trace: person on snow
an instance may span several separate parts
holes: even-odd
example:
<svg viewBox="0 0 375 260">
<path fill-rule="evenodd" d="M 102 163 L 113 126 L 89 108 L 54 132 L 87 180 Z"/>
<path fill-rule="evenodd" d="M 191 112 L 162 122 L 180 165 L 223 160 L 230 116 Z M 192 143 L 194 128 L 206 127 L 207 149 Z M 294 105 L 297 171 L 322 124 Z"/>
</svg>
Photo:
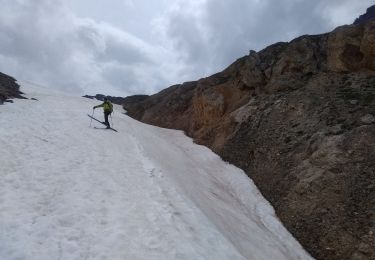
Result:
<svg viewBox="0 0 375 260">
<path fill-rule="evenodd" d="M 100 108 L 98 107 L 103 107 L 104 112 L 104 116 L 105 122 L 103 122 L 107 125 L 107 129 L 110 128 L 109 120 L 108 119 L 109 115 L 113 112 L 113 106 L 111 102 L 105 97 L 104 100 L 105 101 L 101 104 L 93 107 L 93 109 Z"/>
</svg>

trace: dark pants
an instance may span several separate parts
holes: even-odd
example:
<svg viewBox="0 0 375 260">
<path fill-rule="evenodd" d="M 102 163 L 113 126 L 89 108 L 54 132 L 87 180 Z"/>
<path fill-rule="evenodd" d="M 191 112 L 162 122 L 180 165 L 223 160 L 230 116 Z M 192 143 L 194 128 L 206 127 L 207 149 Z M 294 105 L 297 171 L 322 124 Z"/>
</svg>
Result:
<svg viewBox="0 0 375 260">
<path fill-rule="evenodd" d="M 110 124 L 108 118 L 111 113 L 112 112 L 104 112 L 105 125 L 106 123 L 107 127 L 110 127 Z"/>
</svg>

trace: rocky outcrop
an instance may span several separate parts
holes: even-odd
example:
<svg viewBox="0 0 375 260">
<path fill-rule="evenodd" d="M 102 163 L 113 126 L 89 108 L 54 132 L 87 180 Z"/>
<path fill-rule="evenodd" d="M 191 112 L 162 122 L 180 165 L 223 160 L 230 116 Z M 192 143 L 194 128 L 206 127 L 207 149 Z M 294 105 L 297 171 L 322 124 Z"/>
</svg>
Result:
<svg viewBox="0 0 375 260">
<path fill-rule="evenodd" d="M 124 108 L 129 116 L 140 119 L 144 122 L 155 125 L 159 125 L 168 128 L 185 129 L 185 130 L 189 129 L 191 121 L 191 116 L 193 113 L 192 101 L 195 88 L 196 88 L 197 82 L 187 82 L 183 84 L 172 86 L 154 95 L 150 96 L 138 95 L 125 98 Z M 188 132 L 192 134 L 194 132 Z"/>
<path fill-rule="evenodd" d="M 375 71 L 375 47 L 374 43 L 375 39 L 375 20 L 372 21 L 363 26 L 343 26 L 338 28 L 331 33 L 328 38 L 327 55 L 328 70 L 339 72 L 350 72 L 362 70 Z"/>
<path fill-rule="evenodd" d="M 362 15 L 354 21 L 354 25 L 355 24 L 365 23 L 371 19 L 375 19 L 375 5 L 374 5 L 370 7 L 369 7 L 366 12 L 366 13 Z"/>
<path fill-rule="evenodd" d="M 276 43 L 259 52 L 252 51 L 246 56 L 239 59 L 222 72 L 197 81 L 174 86 L 152 96 L 132 97 L 126 98 L 124 106 L 129 115 L 144 122 L 159 126 L 183 130 L 198 143 L 206 145 L 225 159 L 241 168 L 252 178 L 263 194 L 272 204 L 283 223 L 312 255 L 318 259 L 375 259 L 375 253 L 375 151 L 375 20 L 341 27 L 330 33 L 312 36 L 302 36 L 288 43 Z"/>
<path fill-rule="evenodd" d="M 0 104 L 2 104 L 9 99 L 14 98 L 25 98 L 21 96 L 22 92 L 19 91 L 19 86 L 14 78 L 0 72 Z"/>
</svg>

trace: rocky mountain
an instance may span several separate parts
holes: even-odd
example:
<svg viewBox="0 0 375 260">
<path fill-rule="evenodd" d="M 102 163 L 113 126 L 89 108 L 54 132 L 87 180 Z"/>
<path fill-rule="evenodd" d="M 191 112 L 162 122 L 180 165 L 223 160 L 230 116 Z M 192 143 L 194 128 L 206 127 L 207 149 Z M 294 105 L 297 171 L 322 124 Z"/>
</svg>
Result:
<svg viewBox="0 0 375 260">
<path fill-rule="evenodd" d="M 355 20 L 354 24 L 357 24 L 367 22 L 369 20 L 374 19 L 375 15 L 375 5 L 374 5 L 370 7 L 369 7 L 366 12 L 366 13 L 362 15 L 358 18 Z"/>
<path fill-rule="evenodd" d="M 2 104 L 6 101 L 11 98 L 25 98 L 21 96 L 22 92 L 19 91 L 19 86 L 14 78 L 0 72 L 0 104 Z"/>
<path fill-rule="evenodd" d="M 172 86 L 152 96 L 135 96 L 126 98 L 123 105 L 130 116 L 149 124 L 183 130 L 198 143 L 209 147 L 227 161 L 241 168 L 252 178 L 263 194 L 272 204 L 281 220 L 289 230 L 313 256 L 319 259 L 375 259 L 375 54 L 375 20 L 342 26 L 327 34 L 302 36 L 290 42 L 279 42 L 258 52 L 253 51 L 239 59 L 222 72 L 200 80 Z"/>
</svg>

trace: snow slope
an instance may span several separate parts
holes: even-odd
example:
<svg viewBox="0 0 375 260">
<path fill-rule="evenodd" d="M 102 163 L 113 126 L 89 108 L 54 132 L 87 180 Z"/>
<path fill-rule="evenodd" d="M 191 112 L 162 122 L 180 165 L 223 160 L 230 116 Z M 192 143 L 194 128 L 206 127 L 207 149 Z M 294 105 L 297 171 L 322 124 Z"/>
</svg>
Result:
<svg viewBox="0 0 375 260">
<path fill-rule="evenodd" d="M 31 259 L 40 260 L 63 259 L 276 259 L 312 259 L 285 229 L 275 216 L 272 208 L 241 170 L 224 162 L 207 148 L 193 144 L 192 140 L 179 131 L 163 129 L 143 124 L 128 117 L 117 106 L 113 119 L 117 132 L 89 127 L 90 121 L 86 114 L 91 112 L 92 106 L 100 102 L 78 97 L 71 97 L 22 82 L 22 91 L 39 100 L 15 100 L 14 104 L 0 105 L 0 259 Z M 102 120 L 102 112 L 96 109 L 95 116 Z M 103 126 L 93 121 L 92 126 Z"/>
</svg>

